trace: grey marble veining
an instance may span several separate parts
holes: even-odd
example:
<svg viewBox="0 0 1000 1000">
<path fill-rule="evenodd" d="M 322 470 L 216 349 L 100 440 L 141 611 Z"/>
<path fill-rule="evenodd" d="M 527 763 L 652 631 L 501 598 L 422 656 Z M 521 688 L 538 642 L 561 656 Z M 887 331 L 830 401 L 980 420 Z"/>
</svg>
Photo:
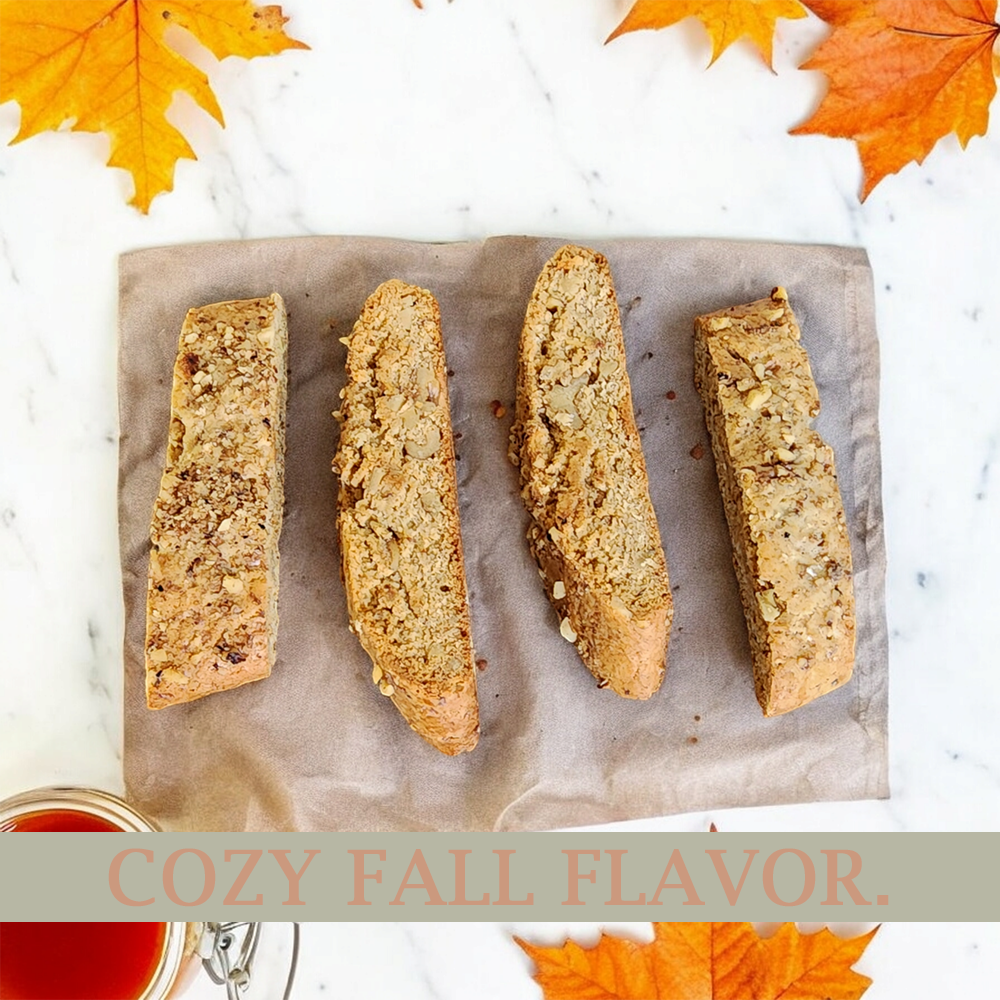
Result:
<svg viewBox="0 0 1000 1000">
<path fill-rule="evenodd" d="M 135 247 L 197 240 L 306 233 L 365 233 L 448 240 L 510 232 L 553 233 L 576 238 L 654 234 L 858 243 L 869 251 L 875 272 L 883 370 L 882 434 L 889 569 L 887 602 L 892 640 L 891 749 L 893 798 L 885 802 L 813 805 L 680 817 L 631 825 L 643 829 L 703 829 L 710 819 L 734 829 L 995 829 L 1000 821 L 1000 754 L 995 736 L 1000 680 L 989 624 L 995 617 L 1000 539 L 998 475 L 1000 286 L 995 274 L 1000 242 L 1000 137 L 976 138 L 964 153 L 948 138 L 919 166 L 911 164 L 859 204 L 860 167 L 852 144 L 822 137 L 791 137 L 785 130 L 807 116 L 824 88 L 819 74 L 796 71 L 795 63 L 823 30 L 816 22 L 780 24 L 772 75 L 742 43 L 707 70 L 708 42 L 694 23 L 602 44 L 627 5 L 599 0 L 430 2 L 422 14 L 406 2 L 292 3 L 290 28 L 313 48 L 268 60 L 205 62 L 228 120 L 224 131 L 184 100 L 171 113 L 188 129 L 199 159 L 178 164 L 176 191 L 155 201 L 147 218 L 125 205 L 130 180 L 103 165 L 108 143 L 100 135 L 48 134 L 8 148 L 20 120 L 15 103 L 0 105 L 0 281 L 5 418 L 0 423 L 0 626 L 6 641 L 0 676 L 0 795 L 56 780 L 120 787 L 121 614 L 115 522 L 117 412 L 115 394 L 116 254 Z"/>
</svg>

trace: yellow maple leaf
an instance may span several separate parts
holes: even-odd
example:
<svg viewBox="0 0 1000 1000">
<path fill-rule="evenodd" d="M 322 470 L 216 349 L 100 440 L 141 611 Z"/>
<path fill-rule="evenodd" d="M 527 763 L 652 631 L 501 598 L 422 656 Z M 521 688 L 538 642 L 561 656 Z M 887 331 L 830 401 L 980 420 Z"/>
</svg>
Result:
<svg viewBox="0 0 1000 1000">
<path fill-rule="evenodd" d="M 694 17 L 700 20 L 710 35 L 713 51 L 710 66 L 729 45 L 743 37 L 749 38 L 757 48 L 767 65 L 771 68 L 772 56 L 772 41 L 777 18 L 792 19 L 806 17 L 806 11 L 798 0 L 636 0 L 623 21 L 608 38 L 608 42 L 626 33 L 638 30 L 668 27 L 688 17 Z"/>
<path fill-rule="evenodd" d="M 130 171 L 136 188 L 131 202 L 146 213 L 155 195 L 172 189 L 175 164 L 179 158 L 197 159 L 183 135 L 166 121 L 165 114 L 177 91 L 185 91 L 224 127 L 224 117 L 205 75 L 171 48 L 167 32 L 173 25 L 187 30 L 219 59 L 232 55 L 249 58 L 307 46 L 284 33 L 285 18 L 278 6 L 257 7 L 248 0 L 76 0 L 72 3 L 37 0 L 1 0 L 0 5 L 0 103 L 13 99 L 21 106 L 21 126 L 12 144 L 71 120 L 74 131 L 106 132 L 112 141 L 109 164 Z"/>
<path fill-rule="evenodd" d="M 771 938 L 760 938 L 750 923 L 724 922 L 654 922 L 654 941 L 641 945 L 603 933 L 596 947 L 584 948 L 569 939 L 563 947 L 539 947 L 514 938 L 536 964 L 535 980 L 541 985 L 545 1000 L 859 1000 L 872 981 L 851 969 L 879 928 L 854 938 L 840 939 L 825 928 L 816 934 L 802 935 L 792 923 L 783 924 Z"/>
<path fill-rule="evenodd" d="M 802 935 L 793 923 L 784 923 L 773 936 L 762 941 L 757 989 L 761 1000 L 816 1000 L 856 1000 L 866 992 L 872 980 L 853 971 L 851 967 L 859 959 L 879 928 L 875 928 L 866 934 L 847 939 L 839 938 L 825 928 L 814 934 Z"/>
<path fill-rule="evenodd" d="M 654 940 L 651 950 L 656 971 L 657 992 L 649 995 L 649 999 L 667 997 L 677 1000 L 684 998 L 749 998 L 753 995 L 753 982 L 760 972 L 762 942 L 748 923 L 711 922 L 673 923 L 654 923 Z"/>
</svg>

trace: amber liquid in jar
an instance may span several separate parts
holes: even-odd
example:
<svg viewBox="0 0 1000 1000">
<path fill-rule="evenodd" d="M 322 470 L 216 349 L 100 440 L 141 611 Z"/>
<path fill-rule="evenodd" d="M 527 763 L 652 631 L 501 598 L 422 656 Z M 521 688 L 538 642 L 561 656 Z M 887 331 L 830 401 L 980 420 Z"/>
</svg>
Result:
<svg viewBox="0 0 1000 1000">
<path fill-rule="evenodd" d="M 16 816 L 0 826 L 0 832 L 121 832 L 121 828 L 107 820 L 85 812 L 68 809 L 49 809 Z"/>
<path fill-rule="evenodd" d="M 166 923 L 129 922 L 57 923 L 32 922 L 28 923 L 0 923 L 0 1000 L 138 1000 L 153 978 L 163 952 L 166 936 Z"/>
</svg>

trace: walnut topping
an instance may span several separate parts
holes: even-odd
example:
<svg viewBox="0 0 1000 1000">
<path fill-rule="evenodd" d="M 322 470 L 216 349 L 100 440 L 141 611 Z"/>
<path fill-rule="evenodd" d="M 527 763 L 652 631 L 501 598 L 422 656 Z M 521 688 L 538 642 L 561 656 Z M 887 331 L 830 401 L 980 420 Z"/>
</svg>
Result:
<svg viewBox="0 0 1000 1000">
<path fill-rule="evenodd" d="M 715 316 L 710 318 L 707 322 L 709 329 L 716 332 L 728 328 L 733 324 L 730 318 L 726 316 Z"/>
<path fill-rule="evenodd" d="M 775 592 L 773 588 L 757 593 L 757 600 L 764 620 L 768 622 L 772 622 L 780 618 L 781 610 L 776 603 Z"/>
<path fill-rule="evenodd" d="M 543 268 L 527 310 L 520 343 L 516 414 L 509 440 L 508 456 L 520 470 L 521 496 L 532 519 L 527 538 L 536 561 L 547 571 L 546 592 L 557 609 L 560 635 L 577 647 L 587 667 L 598 677 L 606 676 L 618 695 L 648 698 L 660 684 L 671 610 L 666 568 L 650 497 L 631 395 L 619 314 L 608 262 L 593 250 L 569 246 L 556 253 Z M 654 624 L 640 641 L 623 608 Z"/>
<path fill-rule="evenodd" d="M 190 310 L 181 332 L 174 372 L 166 463 L 154 508 L 151 529 L 150 583 L 147 613 L 147 694 L 150 707 L 159 708 L 267 676 L 274 661 L 277 608 L 277 541 L 281 529 L 287 329 L 282 301 L 276 297 L 218 304 Z M 184 664 L 183 680 L 158 668 L 164 662 Z"/>
<path fill-rule="evenodd" d="M 158 681 L 162 685 L 168 684 L 186 689 L 190 684 L 190 678 L 183 672 L 177 668 L 167 667 L 159 671 Z"/>
<path fill-rule="evenodd" d="M 695 323 L 695 381 L 705 405 L 734 552 L 734 561 L 748 622 L 757 696 L 766 716 L 785 713 L 845 683 L 852 675 L 854 605 L 850 585 L 850 546 L 831 451 L 810 424 L 819 409 L 819 397 L 786 292 L 778 286 L 768 299 L 725 310 L 730 323 L 720 335 L 715 328 L 718 314 L 698 318 Z"/>
<path fill-rule="evenodd" d="M 352 628 L 373 661 L 371 680 L 420 735 L 446 754 L 472 749 L 476 741 L 475 667 L 469 634 L 471 630 L 460 554 L 453 437 L 449 416 L 448 393 L 437 306 L 429 292 L 392 280 L 381 285 L 368 300 L 348 342 L 340 440 L 334 466 L 339 472 L 338 523 L 345 586 L 351 606 Z"/>
<path fill-rule="evenodd" d="M 440 494 L 433 490 L 430 490 L 420 495 L 421 504 L 425 510 L 431 513 L 439 513 L 443 508 L 442 502 Z"/>
<path fill-rule="evenodd" d="M 406 454 L 413 458 L 420 459 L 425 459 L 435 455 L 441 444 L 441 432 L 436 426 L 432 425 L 427 428 L 423 441 L 418 441 L 413 439 L 407 440 L 405 447 Z"/>
<path fill-rule="evenodd" d="M 549 393 L 548 404 L 551 409 L 558 412 L 565 412 L 576 413 L 576 409 L 573 401 L 576 389 L 579 387 L 573 384 L 567 385 L 556 384 Z"/>
</svg>

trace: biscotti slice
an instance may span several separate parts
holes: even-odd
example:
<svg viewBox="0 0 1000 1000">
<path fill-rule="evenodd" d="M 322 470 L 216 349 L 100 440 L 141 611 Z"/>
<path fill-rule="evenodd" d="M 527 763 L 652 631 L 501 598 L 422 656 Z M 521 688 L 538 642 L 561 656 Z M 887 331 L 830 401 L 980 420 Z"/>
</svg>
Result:
<svg viewBox="0 0 1000 1000">
<path fill-rule="evenodd" d="M 390 698 L 410 726 L 429 743 L 449 756 L 475 748 L 479 731 L 476 675 L 460 533 L 454 447 L 438 303 L 428 291 L 393 279 L 380 286 L 369 299 L 348 341 L 347 383 L 342 393 L 340 444 L 333 468 L 340 473 L 338 527 L 350 625 L 373 662 L 372 679 L 380 693 Z"/>
<path fill-rule="evenodd" d="M 183 324 L 174 371 L 166 462 L 152 517 L 147 610 L 146 663 L 147 704 L 153 709 L 186 702 L 268 676 L 274 663 L 278 618 L 278 544 L 282 523 L 286 388 L 287 325 L 283 300 L 274 293 L 268 298 L 219 303 L 190 310 Z"/>
<path fill-rule="evenodd" d="M 756 693 L 765 716 L 775 716 L 797 708 L 845 684 L 851 676 L 854 661 L 855 623 L 850 546 L 843 504 L 836 481 L 833 451 L 810 426 L 821 404 L 786 292 L 779 286 L 769 298 L 702 316 L 695 319 L 695 380 L 704 405 L 734 551 L 734 562 L 750 636 Z"/>
<path fill-rule="evenodd" d="M 528 307 L 520 343 L 515 420 L 511 431 L 509 458 L 520 470 L 522 498 L 532 518 L 528 533 L 529 545 L 542 573 L 546 592 L 559 617 L 561 635 L 573 644 L 600 684 L 627 698 L 647 699 L 661 686 L 673 608 L 666 563 L 649 491 L 647 474 L 633 412 L 619 312 L 607 259 L 591 250 L 567 245 L 544 265 Z"/>
</svg>

